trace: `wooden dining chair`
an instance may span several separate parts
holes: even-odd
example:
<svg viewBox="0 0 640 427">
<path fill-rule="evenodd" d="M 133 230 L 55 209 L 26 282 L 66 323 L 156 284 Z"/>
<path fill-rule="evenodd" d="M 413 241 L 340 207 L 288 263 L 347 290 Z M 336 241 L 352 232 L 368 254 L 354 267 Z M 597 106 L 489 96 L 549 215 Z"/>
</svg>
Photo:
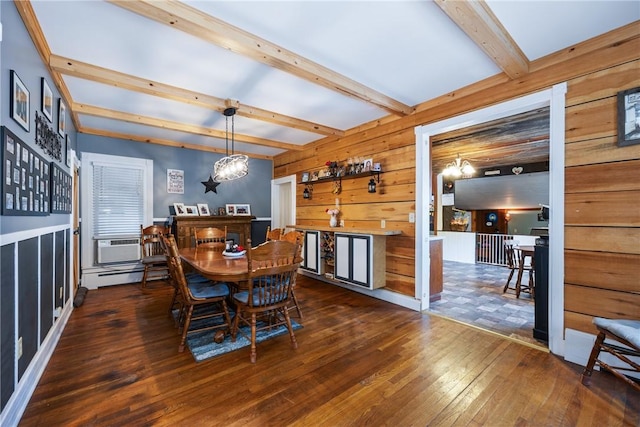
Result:
<svg viewBox="0 0 640 427">
<path fill-rule="evenodd" d="M 226 301 L 230 294 L 228 283 L 214 283 L 196 274 L 185 275 L 175 238 L 170 235 L 164 237 L 168 253 L 169 272 L 179 289 L 178 297 L 181 307 L 177 317 L 178 325 L 182 327 L 181 338 L 178 351 L 183 352 L 188 334 L 198 331 L 217 329 L 223 330 L 226 334 L 230 329 L 231 321 L 228 306 Z M 221 318 L 217 323 L 208 323 L 192 328 L 192 322 L 207 318 L 212 319 Z M 194 312 L 197 306 L 198 312 Z"/>
<path fill-rule="evenodd" d="M 213 227 L 193 228 L 193 235 L 196 248 L 203 248 L 212 249 L 221 252 L 225 251 L 227 236 L 227 228 L 225 225 L 224 229 Z"/>
<path fill-rule="evenodd" d="M 304 238 L 304 234 L 302 231 L 294 230 L 286 233 L 282 234 L 280 240 L 288 241 L 298 245 L 298 251 L 296 255 L 296 262 L 301 264 L 303 260 L 302 255 L 302 247 Z M 296 310 L 299 318 L 302 319 L 302 314 L 298 300 L 295 292 L 296 286 L 297 273 L 294 277 L 294 280 L 291 287 L 291 292 L 292 304 L 287 308 L 290 310 Z"/>
<path fill-rule="evenodd" d="M 283 229 L 279 228 L 274 229 L 272 230 L 270 226 L 268 226 L 266 232 L 266 241 L 275 240 L 279 240 L 281 236 L 283 233 Z"/>
<path fill-rule="evenodd" d="M 589 387 L 594 366 L 598 365 L 601 369 L 607 371 L 628 384 L 640 392 L 640 382 L 631 378 L 625 374 L 630 371 L 640 375 L 640 365 L 637 360 L 640 356 L 640 320 L 622 319 L 610 319 L 595 317 L 593 322 L 599 332 L 594 344 L 588 361 L 582 375 L 582 383 Z M 606 353 L 618 359 L 605 360 L 599 356 L 602 352 Z M 614 366 L 613 363 L 621 364 L 624 366 Z"/>
<path fill-rule="evenodd" d="M 300 263 L 296 262 L 297 244 L 281 240 L 275 240 L 266 242 L 256 247 L 247 249 L 248 265 L 248 272 L 247 289 L 236 292 L 233 296 L 233 301 L 237 307 L 231 334 L 234 342 L 239 332 L 251 341 L 250 358 L 251 363 L 255 363 L 257 358 L 256 339 L 257 331 L 274 328 L 285 325 L 288 330 L 292 347 L 297 349 L 297 344 L 289 314 L 288 306 L 291 302 L 291 288 Z M 240 327 L 241 323 L 250 326 L 251 331 L 248 337 Z M 258 318 L 263 321 L 258 324 Z"/>
<path fill-rule="evenodd" d="M 503 289 L 503 294 L 509 289 L 514 289 L 518 299 L 522 291 L 530 293 L 534 296 L 533 257 L 529 256 L 524 256 L 521 250 L 517 248 L 518 242 L 516 241 L 505 241 L 504 245 L 505 255 L 507 261 L 507 265 L 510 271 L 507 281 Z M 523 272 L 527 271 L 529 275 L 529 280 L 528 285 L 522 285 L 522 280 L 516 279 L 515 287 L 510 287 L 510 283 L 515 273 L 517 278 L 522 276 L 519 273 L 521 268 Z"/>
<path fill-rule="evenodd" d="M 169 233 L 168 227 L 153 225 L 146 227 L 140 226 L 141 261 L 144 267 L 141 287 L 145 289 L 147 281 L 151 278 L 158 277 L 166 278 L 169 274 L 165 248 L 162 242 L 162 236 Z"/>
</svg>

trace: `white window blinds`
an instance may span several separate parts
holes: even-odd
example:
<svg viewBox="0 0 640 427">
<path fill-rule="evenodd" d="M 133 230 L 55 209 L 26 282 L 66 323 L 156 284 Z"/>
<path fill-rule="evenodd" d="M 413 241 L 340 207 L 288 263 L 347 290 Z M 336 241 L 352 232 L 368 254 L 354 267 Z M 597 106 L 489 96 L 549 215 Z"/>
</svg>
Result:
<svg viewBox="0 0 640 427">
<path fill-rule="evenodd" d="M 94 237 L 121 235 L 136 235 L 140 233 L 140 225 L 144 223 L 144 210 L 145 206 L 144 189 L 144 183 L 145 169 L 140 167 L 124 167 L 112 165 L 93 163 L 93 198 L 92 202 L 93 230 Z"/>
</svg>

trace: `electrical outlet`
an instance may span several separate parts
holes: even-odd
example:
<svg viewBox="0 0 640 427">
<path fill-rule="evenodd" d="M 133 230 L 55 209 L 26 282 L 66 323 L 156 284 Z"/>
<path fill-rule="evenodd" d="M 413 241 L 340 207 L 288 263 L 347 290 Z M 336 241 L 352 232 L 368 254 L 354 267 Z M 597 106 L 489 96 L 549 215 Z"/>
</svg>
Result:
<svg viewBox="0 0 640 427">
<path fill-rule="evenodd" d="M 340 227 L 344 227 L 345 225 L 344 220 L 340 220 Z"/>
<path fill-rule="evenodd" d="M 61 316 L 62 308 L 60 307 L 56 307 L 56 309 L 54 309 L 54 313 L 53 314 L 54 318 L 59 318 Z"/>
<path fill-rule="evenodd" d="M 386 226 L 386 220 L 381 220 L 381 227 L 383 230 Z"/>
<path fill-rule="evenodd" d="M 409 222 L 411 223 L 415 223 L 415 214 L 416 213 L 412 212 L 410 213 L 409 214 Z"/>
<path fill-rule="evenodd" d="M 21 357 L 23 353 L 22 341 L 22 337 L 21 336 L 18 340 L 17 345 L 17 355 L 18 359 L 21 358 Z"/>
<path fill-rule="evenodd" d="M 63 289 L 62 285 L 59 289 L 59 298 L 62 299 L 63 297 Z"/>
</svg>

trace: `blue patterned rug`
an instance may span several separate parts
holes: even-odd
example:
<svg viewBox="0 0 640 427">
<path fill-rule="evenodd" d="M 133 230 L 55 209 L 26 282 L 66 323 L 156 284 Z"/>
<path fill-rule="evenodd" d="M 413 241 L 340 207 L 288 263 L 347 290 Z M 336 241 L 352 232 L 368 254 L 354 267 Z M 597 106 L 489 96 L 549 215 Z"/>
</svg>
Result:
<svg viewBox="0 0 640 427">
<path fill-rule="evenodd" d="M 213 339 L 215 334 L 218 329 L 212 329 L 188 334 L 187 339 L 187 344 L 196 362 L 200 362 L 226 353 L 244 348 L 250 346 L 250 341 L 242 335 L 239 330 L 235 343 L 233 342 L 231 336 L 227 335 L 222 343 L 215 343 Z M 274 337 L 284 334 L 288 334 L 286 326 L 280 326 L 269 330 L 258 331 L 256 335 L 256 344 Z M 192 322 L 191 328 L 197 329 L 205 325 L 217 323 L 221 323 L 221 317 L 213 319 L 203 319 Z M 245 325 L 239 328 L 247 335 L 250 336 L 250 327 Z M 302 326 L 292 319 L 291 321 L 294 330 L 302 328 Z M 258 328 L 262 325 L 258 320 Z M 230 312 L 232 320 L 234 313 Z M 174 309 L 174 316 L 178 314 Z"/>
</svg>

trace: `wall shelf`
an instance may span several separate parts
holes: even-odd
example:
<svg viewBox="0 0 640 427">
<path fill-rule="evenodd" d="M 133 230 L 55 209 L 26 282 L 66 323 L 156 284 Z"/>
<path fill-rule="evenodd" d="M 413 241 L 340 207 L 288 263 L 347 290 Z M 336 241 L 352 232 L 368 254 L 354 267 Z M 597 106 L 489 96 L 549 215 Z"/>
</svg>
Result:
<svg viewBox="0 0 640 427">
<path fill-rule="evenodd" d="M 342 181 L 342 179 L 361 178 L 365 177 L 368 178 L 372 177 L 376 177 L 378 184 L 380 180 L 380 174 L 385 173 L 381 171 L 367 171 L 356 174 L 345 175 L 341 176 L 337 176 L 321 177 L 315 180 L 303 181 L 298 182 L 298 184 L 305 185 L 312 185 L 318 183 L 327 182 Z"/>
</svg>

